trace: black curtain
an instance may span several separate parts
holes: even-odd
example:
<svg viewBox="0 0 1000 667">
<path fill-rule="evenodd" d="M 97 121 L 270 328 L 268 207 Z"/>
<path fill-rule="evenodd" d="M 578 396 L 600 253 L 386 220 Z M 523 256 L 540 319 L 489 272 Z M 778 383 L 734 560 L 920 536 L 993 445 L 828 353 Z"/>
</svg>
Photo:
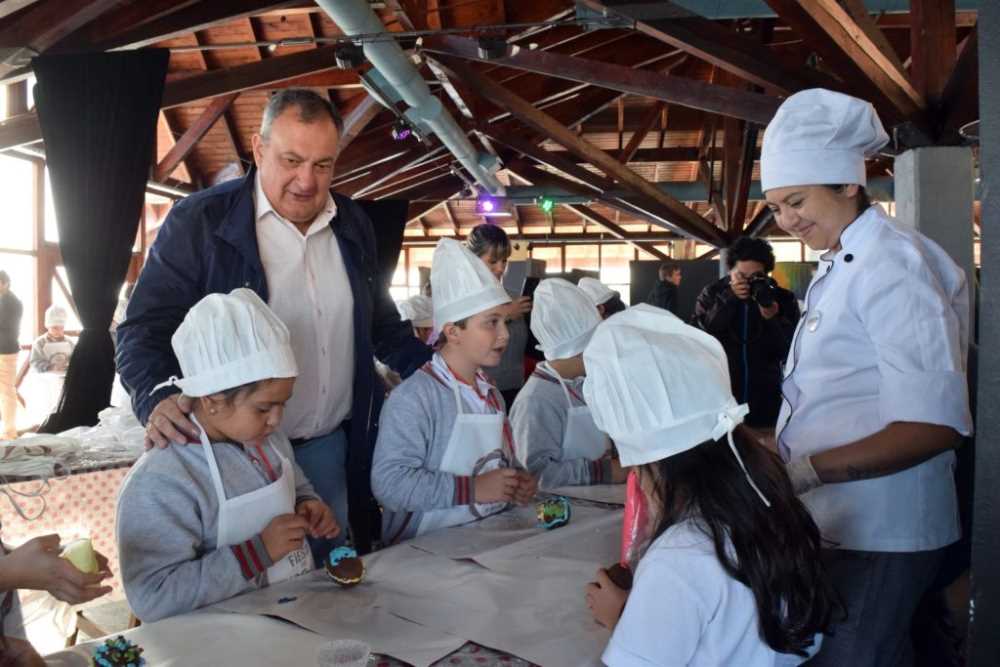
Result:
<svg viewBox="0 0 1000 667">
<path fill-rule="evenodd" d="M 408 200 L 386 199 L 382 200 L 358 200 L 358 203 L 373 222 L 377 252 L 378 269 L 386 287 L 390 286 L 402 248 L 407 213 L 409 204 Z"/>
<path fill-rule="evenodd" d="M 61 252 L 83 329 L 68 370 L 63 393 L 56 410 L 39 430 L 52 434 L 75 426 L 96 424 L 98 412 L 108 405 L 115 370 L 113 345 L 109 329 L 119 291 L 127 270 L 144 201 L 145 186 L 154 155 L 157 115 L 160 107 L 169 56 L 167 50 L 152 49 L 127 52 L 42 56 L 32 60 L 37 82 L 34 93 L 44 144 L 58 224 Z"/>
</svg>

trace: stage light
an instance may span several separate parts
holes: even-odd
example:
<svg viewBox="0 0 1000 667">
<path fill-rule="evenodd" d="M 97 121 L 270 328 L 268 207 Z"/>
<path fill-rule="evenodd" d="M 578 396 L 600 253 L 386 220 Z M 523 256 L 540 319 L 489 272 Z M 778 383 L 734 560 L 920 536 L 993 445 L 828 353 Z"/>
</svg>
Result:
<svg viewBox="0 0 1000 667">
<path fill-rule="evenodd" d="M 548 197 L 543 197 L 538 200 L 538 205 L 542 212 L 546 214 L 551 214 L 554 208 L 555 204 L 554 200 Z"/>
</svg>

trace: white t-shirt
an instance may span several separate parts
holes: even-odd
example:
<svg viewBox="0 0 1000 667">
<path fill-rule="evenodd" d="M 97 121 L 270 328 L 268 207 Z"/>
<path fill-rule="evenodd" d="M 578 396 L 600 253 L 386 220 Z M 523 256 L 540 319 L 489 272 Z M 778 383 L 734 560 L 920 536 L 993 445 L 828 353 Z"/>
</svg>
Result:
<svg viewBox="0 0 1000 667">
<path fill-rule="evenodd" d="M 783 667 L 800 664 L 803 660 L 797 656 L 777 653 L 766 644 L 760 635 L 755 600 L 751 589 L 728 575 L 717 558 L 712 540 L 689 519 L 672 526 L 651 545 L 637 567 L 633 587 L 624 610 L 602 657 L 603 662 L 610 667 L 697 666 Z"/>
</svg>

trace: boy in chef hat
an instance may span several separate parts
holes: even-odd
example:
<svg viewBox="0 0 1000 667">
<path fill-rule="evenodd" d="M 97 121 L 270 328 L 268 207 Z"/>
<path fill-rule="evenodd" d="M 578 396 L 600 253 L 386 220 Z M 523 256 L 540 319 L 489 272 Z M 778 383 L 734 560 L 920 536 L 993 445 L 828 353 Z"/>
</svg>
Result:
<svg viewBox="0 0 1000 667">
<path fill-rule="evenodd" d="M 423 295 L 415 295 L 397 304 L 401 319 L 410 321 L 413 327 L 415 337 L 427 344 L 433 328 L 433 307 L 431 298 Z"/>
<path fill-rule="evenodd" d="M 620 294 L 616 291 L 611 289 L 602 282 L 594 278 L 584 277 L 577 283 L 578 287 L 588 295 L 596 306 L 602 320 L 607 319 L 613 315 L 626 309 L 628 307 L 622 302 Z"/>
<path fill-rule="evenodd" d="M 228 294 L 210 294 L 193 306 L 171 339 L 184 378 L 173 377 L 162 384 L 179 386 L 184 394 L 195 399 L 192 419 L 201 429 L 200 445 L 150 449 L 134 466 L 120 491 L 117 513 L 117 540 L 124 588 L 132 610 L 142 621 L 153 621 L 209 605 L 251 589 L 276 583 L 312 569 L 313 563 L 306 536 L 332 538 L 341 532 L 329 507 L 321 501 L 294 460 L 289 440 L 277 430 L 284 406 L 291 396 L 297 371 L 287 328 L 253 291 L 240 288 Z"/>
<path fill-rule="evenodd" d="M 437 529 L 462 524 L 502 510 L 512 504 L 528 504 L 536 493 L 537 481 L 518 464 L 503 398 L 480 369 L 498 364 L 509 339 L 505 318 L 510 298 L 483 261 L 454 239 L 442 239 L 434 252 L 431 275 L 434 329 L 440 332 L 438 348 L 432 360 L 393 391 L 384 407 L 372 467 L 372 490 L 383 508 L 383 540 L 389 544 Z"/>
<path fill-rule="evenodd" d="M 614 439 L 624 466 L 634 466 L 646 504 L 649 536 L 639 557 L 631 593 L 618 588 L 601 569 L 597 582 L 587 586 L 587 601 L 598 622 L 614 630 L 602 660 L 609 666 L 641 664 L 692 664 L 767 666 L 800 663 L 817 650 L 818 636 L 830 622 L 835 595 L 821 567 L 819 530 L 795 495 L 778 458 L 747 437 L 740 424 L 749 410 L 732 397 L 725 354 L 717 340 L 660 309 L 641 304 L 615 316 L 599 326 L 583 355 L 588 370 L 583 392 L 597 425 Z"/>
<path fill-rule="evenodd" d="M 563 279 L 554 278 L 541 281 L 534 294 L 534 306 L 530 326 L 547 361 L 538 364 L 511 407 L 511 421 L 519 458 L 538 479 L 542 488 L 553 489 L 563 486 L 620 483 L 625 482 L 625 473 L 610 451 L 611 441 L 596 426 L 582 394 L 584 375 L 583 351 L 601 320 L 592 300 L 582 289 Z"/>
</svg>

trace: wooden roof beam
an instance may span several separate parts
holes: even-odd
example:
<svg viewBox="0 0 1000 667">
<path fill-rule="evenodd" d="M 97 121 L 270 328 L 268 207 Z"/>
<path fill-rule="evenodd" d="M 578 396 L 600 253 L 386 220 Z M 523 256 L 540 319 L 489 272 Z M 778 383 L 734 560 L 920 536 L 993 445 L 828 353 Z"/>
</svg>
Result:
<svg viewBox="0 0 1000 667">
<path fill-rule="evenodd" d="M 717 86 L 700 81 L 586 59 L 547 52 L 522 50 L 510 56 L 487 61 L 505 66 L 642 96 L 709 112 L 739 118 L 766 125 L 774 115 L 781 101 L 776 97 L 725 86 Z M 423 49 L 428 52 L 461 58 L 465 60 L 484 61 L 479 56 L 475 40 L 453 36 L 436 36 L 425 41 Z"/>
<path fill-rule="evenodd" d="M 0 28 L 0 43 L 5 51 L 20 52 L 25 60 L 36 54 L 47 52 L 63 38 L 87 23 L 96 19 L 102 14 L 118 4 L 117 0 L 61 0 L 57 2 L 44 2 L 23 7 L 21 12 L 5 22 Z M 0 63 L 0 76 L 9 74 L 17 69 L 17 64 Z M 17 56 L 8 52 L 6 60 L 16 60 Z"/>
<path fill-rule="evenodd" d="M 658 101 L 653 105 L 648 110 L 640 123 L 639 129 L 633 132 L 633 134 L 625 148 L 619 153 L 618 160 L 623 164 L 629 163 L 635 155 L 640 146 L 648 134 L 661 119 L 661 115 L 666 107 L 666 103 L 662 101 Z"/>
<path fill-rule="evenodd" d="M 651 244 L 632 239 L 630 233 L 612 221 L 585 205 L 564 205 L 565 208 L 575 213 L 585 220 L 591 222 L 632 246 L 644 252 L 651 254 L 658 260 L 665 261 L 670 258 Z"/>
<path fill-rule="evenodd" d="M 874 98 L 879 107 L 898 119 L 910 119 L 919 115 L 926 107 L 926 99 L 910 82 L 905 73 L 898 67 L 898 58 L 885 52 L 881 44 L 868 34 L 879 30 L 877 23 L 865 12 L 850 13 L 835 0 L 766 0 L 769 6 L 826 61 L 849 86 L 861 84 L 861 92 Z"/>
<path fill-rule="evenodd" d="M 632 21 L 636 30 L 671 45 L 769 90 L 780 93 L 790 93 L 805 88 L 820 86 L 830 87 L 837 85 L 830 78 L 817 71 L 788 67 L 766 47 L 754 40 L 741 36 L 719 23 L 693 13 L 667 0 L 580 0 L 582 4 L 596 11 L 609 11 Z M 652 15 L 663 18 L 647 18 Z"/>
<path fill-rule="evenodd" d="M 915 87 L 928 101 L 931 105 L 938 105 L 956 63 L 957 52 L 956 17 L 954 0 L 910 0 L 911 28 L 911 78 Z"/>
<path fill-rule="evenodd" d="M 164 181 L 176 168 L 191 152 L 197 144 L 226 112 L 238 96 L 238 92 L 215 98 L 202 113 L 177 141 L 171 149 L 155 168 L 153 181 Z"/>
</svg>

